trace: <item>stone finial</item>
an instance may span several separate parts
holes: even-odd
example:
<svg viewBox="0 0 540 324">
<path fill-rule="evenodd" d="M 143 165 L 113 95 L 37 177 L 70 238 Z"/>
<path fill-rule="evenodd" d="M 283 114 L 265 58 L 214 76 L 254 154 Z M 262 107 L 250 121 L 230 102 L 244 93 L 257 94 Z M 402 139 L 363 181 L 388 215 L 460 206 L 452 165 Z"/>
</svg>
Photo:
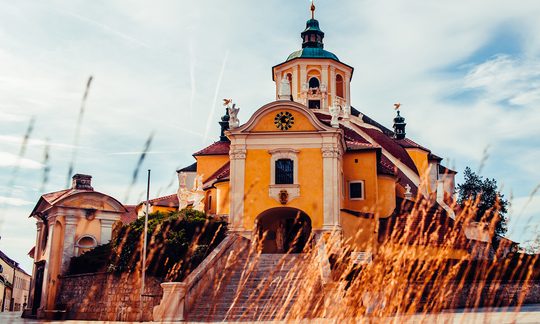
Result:
<svg viewBox="0 0 540 324">
<path fill-rule="evenodd" d="M 281 81 L 278 95 L 278 99 L 283 100 L 290 100 L 291 96 L 291 92 L 290 83 L 287 77 L 284 77 Z"/>
<path fill-rule="evenodd" d="M 408 184 L 406 184 L 405 187 L 405 194 L 404 192 L 405 199 L 410 200 L 411 200 L 413 195 L 412 194 L 411 189 L 412 189 L 410 185 Z"/>
<path fill-rule="evenodd" d="M 351 107 L 348 105 L 346 105 L 343 110 L 343 119 L 348 120 L 350 117 L 351 111 Z"/>
<path fill-rule="evenodd" d="M 75 174 L 72 178 L 72 189 L 81 190 L 87 190 L 92 191 L 95 189 L 91 186 L 91 182 L 92 176 L 88 175 L 80 174 Z"/>
<path fill-rule="evenodd" d="M 229 122 L 229 129 L 234 129 L 240 126 L 240 122 L 238 118 L 238 115 L 240 108 L 236 106 L 237 105 L 233 103 L 232 106 L 227 107 L 228 113 L 230 117 Z"/>
<path fill-rule="evenodd" d="M 341 109 L 336 100 L 334 100 L 334 104 L 329 108 L 329 110 L 331 117 L 331 126 L 335 128 L 339 128 L 339 124 L 338 119 Z"/>
</svg>

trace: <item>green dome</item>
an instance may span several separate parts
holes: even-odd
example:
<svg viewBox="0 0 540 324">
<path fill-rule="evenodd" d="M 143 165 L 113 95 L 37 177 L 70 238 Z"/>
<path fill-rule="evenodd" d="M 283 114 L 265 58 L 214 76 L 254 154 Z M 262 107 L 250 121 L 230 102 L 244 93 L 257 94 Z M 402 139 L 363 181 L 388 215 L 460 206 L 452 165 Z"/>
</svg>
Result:
<svg viewBox="0 0 540 324">
<path fill-rule="evenodd" d="M 334 54 L 321 48 L 311 47 L 306 47 L 302 49 L 294 52 L 289 55 L 286 61 L 289 61 L 296 58 L 324 58 L 331 59 L 335 60 L 339 62 L 339 61 L 338 57 Z"/>
</svg>

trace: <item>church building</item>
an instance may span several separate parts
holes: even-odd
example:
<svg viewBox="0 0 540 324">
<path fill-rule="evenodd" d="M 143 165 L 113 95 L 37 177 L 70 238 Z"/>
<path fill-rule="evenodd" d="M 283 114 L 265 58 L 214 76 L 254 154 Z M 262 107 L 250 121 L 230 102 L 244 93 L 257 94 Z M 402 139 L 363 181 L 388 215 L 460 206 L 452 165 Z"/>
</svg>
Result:
<svg viewBox="0 0 540 324">
<path fill-rule="evenodd" d="M 442 159 L 406 136 L 406 123 L 399 110 L 393 121 L 393 130 L 387 128 L 353 107 L 350 92 L 354 68 L 343 62 L 333 53 L 324 49 L 324 34 L 314 16 L 315 7 L 311 6 L 312 15 L 301 34 L 301 49 L 290 54 L 285 61 L 272 67 L 272 74 L 276 87 L 276 100 L 261 107 L 242 125 L 238 120 L 238 110 L 228 99 L 226 112 L 220 121 L 221 135 L 218 141 L 193 154 L 197 163 L 178 171 L 184 176 L 201 176 L 206 197 L 204 203 L 207 214 L 226 217 L 229 222 L 229 229 L 248 238 L 260 240 L 264 253 L 300 252 L 310 235 L 319 236 L 325 232 L 339 231 L 359 251 L 372 251 L 376 249 L 380 222 L 395 215 L 402 202 L 437 196 L 437 202 L 453 216 L 450 208 L 444 204 L 444 199 L 454 194 L 454 172 L 441 165 Z"/>
</svg>

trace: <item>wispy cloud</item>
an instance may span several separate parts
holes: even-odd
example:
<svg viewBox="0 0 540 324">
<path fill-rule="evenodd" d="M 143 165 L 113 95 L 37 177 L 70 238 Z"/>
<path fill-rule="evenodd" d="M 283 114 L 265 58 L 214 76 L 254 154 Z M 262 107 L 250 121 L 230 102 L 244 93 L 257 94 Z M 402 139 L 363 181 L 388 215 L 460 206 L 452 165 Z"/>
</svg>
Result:
<svg viewBox="0 0 540 324">
<path fill-rule="evenodd" d="M 211 127 L 211 124 L 217 122 L 214 118 L 215 112 L 217 108 L 218 98 L 219 93 L 221 89 L 221 84 L 225 70 L 226 65 L 229 54 L 229 51 L 227 50 L 224 55 L 223 62 L 219 74 L 214 94 L 212 104 L 209 115 L 207 120 L 204 138 L 205 141 L 208 140 Z"/>
<path fill-rule="evenodd" d="M 19 198 L 12 197 L 0 196 L 0 204 L 3 204 L 11 206 L 21 206 L 32 205 L 33 203 L 34 202 L 29 201 Z"/>
<path fill-rule="evenodd" d="M 132 155 L 151 154 L 165 154 L 178 153 L 181 151 L 175 150 L 172 150 L 168 151 L 146 151 L 148 152 L 142 151 L 135 151 L 117 152 L 109 153 L 109 155 Z"/>
<path fill-rule="evenodd" d="M 43 164 L 37 161 L 31 159 L 25 158 L 20 158 L 16 155 L 8 152 L 0 152 L 0 167 L 15 167 L 17 166 L 24 169 L 41 169 L 43 166 Z"/>
<path fill-rule="evenodd" d="M 56 142 L 50 142 L 46 140 L 37 139 L 33 138 L 29 138 L 27 145 L 30 146 L 37 146 L 41 147 L 48 146 L 58 148 L 67 149 L 71 149 L 75 146 L 71 144 L 60 143 Z M 20 145 L 21 141 L 22 141 L 22 137 L 14 135 L 0 135 L 0 143 L 11 144 L 15 144 Z"/>
<path fill-rule="evenodd" d="M 132 36 L 111 27 L 107 25 L 92 19 L 70 12 L 62 10 L 58 10 L 56 11 L 65 15 L 70 16 L 79 20 L 95 26 L 101 29 L 105 32 L 111 35 L 118 37 L 127 41 L 146 48 L 151 48 L 148 44 Z"/>
<path fill-rule="evenodd" d="M 540 60 L 534 59 L 524 59 L 512 57 L 505 55 L 498 55 L 472 68 L 464 78 L 464 89 L 474 89 L 483 92 L 482 98 L 491 103 L 505 103 L 523 106 L 540 104 Z"/>
<path fill-rule="evenodd" d="M 4 122 L 18 122 L 26 120 L 28 118 L 25 116 L 14 114 L 8 113 L 0 111 L 0 120 L 2 120 Z"/>
</svg>

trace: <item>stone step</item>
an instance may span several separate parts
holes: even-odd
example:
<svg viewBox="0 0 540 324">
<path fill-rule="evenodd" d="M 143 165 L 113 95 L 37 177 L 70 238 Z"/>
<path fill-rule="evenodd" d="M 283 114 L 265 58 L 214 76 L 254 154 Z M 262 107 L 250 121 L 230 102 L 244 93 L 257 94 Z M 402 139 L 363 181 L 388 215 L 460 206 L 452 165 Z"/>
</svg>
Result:
<svg viewBox="0 0 540 324">
<path fill-rule="evenodd" d="M 295 303 L 301 290 L 296 288 L 301 286 L 300 281 L 305 277 L 305 273 L 300 269 L 305 262 L 304 256 L 300 254 L 265 254 L 251 258 L 240 258 L 233 267 L 228 269 L 218 290 L 210 288 L 203 292 L 199 298 L 205 303 L 196 303 L 187 316 L 190 321 L 203 320 L 211 320 L 215 321 L 230 320 L 252 321 L 261 320 L 273 321 L 277 318 L 276 311 L 287 313 Z M 317 293 L 312 296 L 313 302 L 322 296 Z M 278 319 L 284 319 L 283 314 Z M 295 288 L 290 288 L 291 284 Z"/>
</svg>

